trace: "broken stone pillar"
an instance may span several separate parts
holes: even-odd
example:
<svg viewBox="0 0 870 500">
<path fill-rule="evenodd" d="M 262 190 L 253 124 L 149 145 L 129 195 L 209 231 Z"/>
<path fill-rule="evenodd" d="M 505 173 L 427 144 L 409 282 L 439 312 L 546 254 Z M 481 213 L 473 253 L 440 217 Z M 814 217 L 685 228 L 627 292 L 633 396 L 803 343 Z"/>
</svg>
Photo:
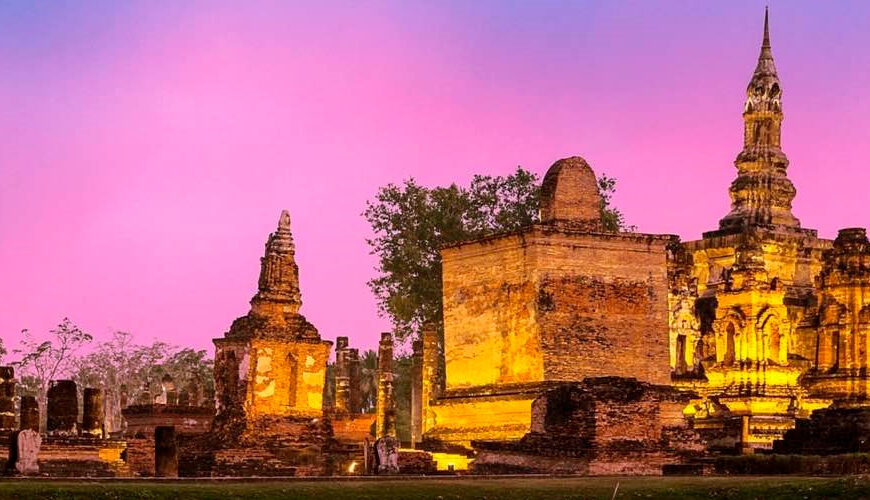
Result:
<svg viewBox="0 0 870 500">
<path fill-rule="evenodd" d="M 14 370 L 12 366 L 2 366 L 0 369 L 0 434 L 15 431 L 15 408 L 14 404 L 15 392 Z"/>
<path fill-rule="evenodd" d="M 158 426 L 155 430 L 155 476 L 160 477 L 178 477 L 178 454 L 174 427 L 170 426 Z"/>
<path fill-rule="evenodd" d="M 83 406 L 82 429 L 82 435 L 101 438 L 103 437 L 103 424 L 104 418 L 102 390 L 97 388 L 85 388 L 83 392 Z"/>
<path fill-rule="evenodd" d="M 411 403 L 410 407 L 411 427 L 411 447 L 414 448 L 418 444 L 422 442 L 422 380 L 423 344 L 422 340 L 414 340 L 413 345 L 411 379 Z"/>
<path fill-rule="evenodd" d="M 78 434 L 77 424 L 78 414 L 78 407 L 77 386 L 73 380 L 54 380 L 50 382 L 47 394 L 47 431 L 48 435 L 65 436 L 73 436 Z"/>
<path fill-rule="evenodd" d="M 128 406 L 128 400 L 129 396 L 128 392 L 128 388 L 126 384 L 122 384 L 120 387 L 120 395 L 119 400 L 120 408 L 123 409 Z"/>
<path fill-rule="evenodd" d="M 422 363 L 421 386 L 421 434 L 425 434 L 427 430 L 434 425 L 434 419 L 429 409 L 430 403 L 438 398 L 441 392 L 440 362 L 439 340 L 437 330 L 433 324 L 429 323 L 423 326 L 422 335 Z"/>
<path fill-rule="evenodd" d="M 19 430 L 31 430 L 39 432 L 40 420 L 39 406 L 36 397 L 32 396 L 22 396 L 20 403 L 20 415 Z"/>
<path fill-rule="evenodd" d="M 377 438 L 396 435 L 395 420 L 395 411 L 393 397 L 393 340 L 391 332 L 384 332 L 381 336 L 378 359 L 378 384 L 377 403 L 376 424 Z"/>
<path fill-rule="evenodd" d="M 377 466 L 377 474 L 382 475 L 396 474 L 399 472 L 398 461 L 398 457 L 399 443 L 397 438 L 391 434 L 378 439 L 375 443 L 375 451 Z"/>
<path fill-rule="evenodd" d="M 9 468 L 19 475 L 37 475 L 39 472 L 38 459 L 41 443 L 41 438 L 37 430 L 25 429 L 14 433 L 10 442 L 9 457 Z"/>
<path fill-rule="evenodd" d="M 349 411 L 354 414 L 362 412 L 361 391 L 361 372 L 359 354 L 358 348 L 349 348 L 346 353 L 348 371 L 349 399 Z"/>
<path fill-rule="evenodd" d="M 350 412 L 350 382 L 348 360 L 348 337 L 337 337 L 336 344 L 335 383 L 335 408 L 337 412 Z"/>
</svg>

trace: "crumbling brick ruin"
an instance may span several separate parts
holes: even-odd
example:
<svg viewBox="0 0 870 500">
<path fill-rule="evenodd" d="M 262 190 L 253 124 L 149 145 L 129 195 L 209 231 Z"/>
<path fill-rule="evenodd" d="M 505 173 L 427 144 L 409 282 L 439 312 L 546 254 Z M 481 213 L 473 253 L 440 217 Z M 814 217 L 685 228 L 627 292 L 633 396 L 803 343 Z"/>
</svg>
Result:
<svg viewBox="0 0 870 500">
<path fill-rule="evenodd" d="M 517 441 L 474 441 L 473 445 L 478 452 L 472 468 L 478 473 L 575 473 L 599 475 L 624 475 L 659 474 L 665 466 L 704 456 L 705 444 L 691 428 L 681 412 L 692 396 L 670 387 L 639 382 L 634 379 L 618 377 L 592 377 L 578 383 L 565 384 L 545 391 L 533 401 L 530 431 Z"/>
<path fill-rule="evenodd" d="M 546 389 L 562 382 L 579 381 L 590 376 L 626 376 L 657 384 L 669 384 L 668 373 L 660 368 L 668 362 L 667 325 L 667 250 L 675 237 L 632 233 L 602 233 L 599 227 L 601 201 L 594 173 L 583 158 L 575 157 L 556 161 L 544 178 L 541 222 L 519 231 L 449 247 L 442 250 L 446 387 L 440 396 L 425 403 L 424 441 L 433 449 L 471 451 L 471 441 L 518 440 L 530 430 L 532 402 Z M 432 341 L 424 338 L 424 357 Z M 435 367 L 423 368 L 431 374 Z"/>
<path fill-rule="evenodd" d="M 70 380 L 50 381 L 47 404 L 47 428 L 44 436 L 39 434 L 40 410 L 37 400 L 32 396 L 23 396 L 20 401 L 19 430 L 12 433 L 0 435 L 0 462 L 6 462 L 5 472 L 12 474 L 64 477 L 113 477 L 130 475 L 130 469 L 122 458 L 127 444 L 122 440 L 104 438 L 102 428 L 103 416 L 99 389 L 84 388 L 83 420 L 79 421 L 79 403 L 76 383 Z M 14 388 L 14 372 L 12 367 L 0 367 L 6 386 Z M 6 397 L 15 398 L 14 389 L 5 393 Z"/>
<path fill-rule="evenodd" d="M 158 428 L 172 428 L 174 440 L 196 437 L 208 433 L 211 429 L 214 416 L 214 408 L 197 398 L 189 397 L 179 397 L 178 404 L 166 404 L 154 402 L 126 406 L 121 410 L 126 424 L 124 438 L 126 445 L 125 457 L 133 475 L 151 477 L 159 475 L 169 476 L 174 471 L 177 476 L 177 467 L 158 471 L 157 467 L 158 443 Z"/>
<path fill-rule="evenodd" d="M 0 434 L 7 434 L 15 430 L 15 406 L 14 402 L 15 394 L 15 388 L 14 371 L 11 366 L 2 366 L 0 369 Z"/>
<path fill-rule="evenodd" d="M 668 471 L 700 471 L 714 454 L 768 451 L 827 455 L 870 451 L 870 245 L 864 228 L 842 229 L 834 242 L 820 238 L 815 230 L 803 228 L 791 209 L 796 190 L 787 175 L 788 160 L 781 149 L 782 87 L 774 64 L 766 15 L 761 50 L 744 103 L 744 144 L 735 161 L 737 176 L 730 186 L 731 210 L 699 240 L 682 242 L 677 236 L 604 231 L 600 223 L 602 200 L 595 173 L 582 157 L 557 160 L 543 177 L 539 223 L 513 231 L 442 248 L 443 332 L 428 324 L 412 346 L 411 447 L 401 450 L 396 434 L 393 337 L 382 333 L 379 345 L 376 413 L 362 414 L 360 355 L 345 336 L 335 342 L 335 407 L 324 406 L 324 390 L 331 345 L 300 312 L 301 298 L 289 213 L 282 211 L 276 231 L 269 235 L 249 313 L 235 320 L 222 338 L 215 339 L 215 408 L 202 404 L 201 387 L 179 389 L 165 377 L 155 398 L 147 389 L 133 405 L 122 404 L 127 430 L 123 440 L 104 437 L 102 391 L 85 387 L 82 420 L 74 381 L 52 381 L 48 393 L 46 434 L 39 435 L 40 407 L 32 396 L 21 397 L 16 429 L 14 371 L 0 366 L 0 458 L 8 459 L 6 473 L 66 476 L 273 476 L 454 471 L 493 473 L 658 474 Z"/>
<path fill-rule="evenodd" d="M 819 238 L 815 230 L 803 228 L 790 210 L 796 191 L 786 174 L 789 163 L 780 146 L 782 112 L 782 89 L 773 60 L 766 16 L 763 41 L 757 65 L 748 86 L 744 112 L 744 146 L 734 162 L 738 173 L 730 188 L 732 210 L 720 221 L 718 229 L 704 234 L 702 240 L 685 242 L 675 250 L 670 273 L 670 322 L 671 367 L 676 385 L 699 392 L 700 397 L 687 408 L 687 415 L 709 440 L 712 450 L 749 452 L 769 448 L 800 420 L 835 401 L 838 408 L 851 403 L 864 406 L 867 362 L 864 317 L 870 300 L 866 293 L 866 238 L 863 228 L 843 229 L 835 242 Z"/>
<path fill-rule="evenodd" d="M 683 410 L 692 428 L 692 447 L 700 436 L 709 451 L 742 454 L 769 448 L 786 433 L 780 449 L 800 450 L 857 451 L 859 442 L 870 441 L 870 418 L 866 418 L 870 296 L 867 292 L 870 245 L 862 228 L 843 229 L 835 242 L 819 238 L 815 230 L 802 228 L 790 209 L 796 190 L 786 175 L 788 161 L 781 149 L 782 89 L 773 60 L 766 16 L 761 52 L 748 87 L 744 111 L 744 147 L 735 160 L 737 176 L 730 188 L 732 210 L 701 240 L 682 242 L 675 236 L 601 233 L 597 225 L 600 200 L 593 172 L 581 158 L 562 159 L 549 169 L 542 185 L 541 223 L 515 232 L 443 248 L 444 353 L 446 387 L 439 394 L 422 396 L 423 445 L 427 450 L 466 452 L 479 469 L 499 470 L 498 459 L 509 469 L 509 455 L 537 456 L 557 469 L 591 472 L 602 443 L 590 440 L 581 453 L 589 463 L 544 459 L 545 452 L 568 453 L 563 447 L 533 447 L 560 433 L 528 431 L 534 424 L 534 404 L 558 383 L 580 383 L 599 377 L 633 377 L 662 389 L 671 384 L 686 393 L 672 401 L 692 398 Z M 438 363 L 425 361 L 428 346 L 424 333 L 423 378 L 433 379 Z M 828 438 L 823 428 L 849 428 L 842 444 Z M 628 417 L 627 435 L 645 428 L 644 418 Z M 594 418 L 603 404 L 590 406 L 583 418 Z M 630 407 L 607 398 L 613 410 Z M 666 464 L 650 460 L 647 473 Z M 542 470 L 527 464 L 515 464 L 519 470 Z M 663 453 L 678 463 L 686 455 Z M 668 362 L 669 376 L 660 367 Z M 622 387 L 621 379 L 607 379 Z"/>
<path fill-rule="evenodd" d="M 333 448 L 333 458 L 336 473 L 344 475 L 359 475 L 367 472 L 367 458 L 371 452 L 370 448 L 375 439 L 373 430 L 377 417 L 377 413 L 362 413 L 361 388 L 360 389 L 361 371 L 359 349 L 349 347 L 348 337 L 340 336 L 336 338 L 335 361 L 335 406 L 330 413 L 333 435 L 336 442 Z"/>
<path fill-rule="evenodd" d="M 189 449 L 181 441 L 179 470 L 182 475 L 312 475 L 333 473 L 327 451 L 334 443 L 329 419 L 324 418 L 323 395 L 327 362 L 332 343 L 321 339 L 315 327 L 300 314 L 301 296 L 289 215 L 285 210 L 280 217 L 277 230 L 269 236 L 261 263 L 258 291 L 252 299 L 250 313 L 235 320 L 223 338 L 215 339 L 215 363 L 216 413 L 212 428 L 206 439 L 191 441 Z"/>
</svg>

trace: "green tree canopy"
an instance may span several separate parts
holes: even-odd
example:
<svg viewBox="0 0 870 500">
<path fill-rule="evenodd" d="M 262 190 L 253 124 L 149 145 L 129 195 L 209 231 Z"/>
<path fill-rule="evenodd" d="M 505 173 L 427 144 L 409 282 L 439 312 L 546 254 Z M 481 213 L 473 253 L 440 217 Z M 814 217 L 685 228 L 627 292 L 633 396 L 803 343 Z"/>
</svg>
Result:
<svg viewBox="0 0 870 500">
<path fill-rule="evenodd" d="M 400 185 L 390 184 L 380 188 L 374 200 L 368 202 L 364 214 L 375 235 L 367 240 L 373 254 L 378 257 L 378 275 L 367 283 L 377 299 L 380 312 L 391 320 L 398 339 L 418 338 L 423 325 L 431 322 L 441 332 L 442 314 L 442 286 L 440 249 L 447 245 L 519 229 L 538 221 L 540 182 L 536 174 L 519 167 L 513 174 L 506 176 L 475 175 L 468 186 L 424 187 L 411 178 Z M 610 205 L 617 181 L 603 174 L 598 180 L 602 196 L 601 216 L 603 228 L 609 231 L 626 230 L 623 214 Z"/>
</svg>

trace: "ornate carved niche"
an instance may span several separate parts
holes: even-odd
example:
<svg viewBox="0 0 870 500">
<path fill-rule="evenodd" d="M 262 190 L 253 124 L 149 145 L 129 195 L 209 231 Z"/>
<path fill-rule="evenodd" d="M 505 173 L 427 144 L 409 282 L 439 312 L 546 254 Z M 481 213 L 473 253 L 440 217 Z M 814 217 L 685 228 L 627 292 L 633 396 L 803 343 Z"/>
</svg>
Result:
<svg viewBox="0 0 870 500">
<path fill-rule="evenodd" d="M 726 313 L 721 319 L 717 319 L 714 323 L 714 327 L 717 339 L 717 353 L 722 353 L 716 357 L 719 362 L 725 365 L 732 365 L 744 358 L 745 354 L 745 332 L 746 320 L 742 312 L 737 308 L 733 308 Z"/>
<path fill-rule="evenodd" d="M 816 368 L 821 371 L 834 371 L 839 367 L 841 336 L 845 334 L 845 324 L 846 308 L 835 300 L 829 299 L 820 307 L 819 324 L 816 347 Z"/>
<path fill-rule="evenodd" d="M 757 358 L 761 361 L 767 361 L 782 365 L 787 364 L 788 354 L 788 324 L 786 319 L 782 318 L 773 311 L 768 309 L 759 316 L 757 327 L 761 334 L 761 342 L 758 348 Z"/>
<path fill-rule="evenodd" d="M 703 353 L 698 352 L 700 335 L 700 323 L 695 313 L 694 300 L 688 297 L 684 297 L 677 304 L 671 312 L 670 337 L 672 368 L 677 375 L 681 375 L 691 371 L 696 371 L 700 364 Z"/>
</svg>

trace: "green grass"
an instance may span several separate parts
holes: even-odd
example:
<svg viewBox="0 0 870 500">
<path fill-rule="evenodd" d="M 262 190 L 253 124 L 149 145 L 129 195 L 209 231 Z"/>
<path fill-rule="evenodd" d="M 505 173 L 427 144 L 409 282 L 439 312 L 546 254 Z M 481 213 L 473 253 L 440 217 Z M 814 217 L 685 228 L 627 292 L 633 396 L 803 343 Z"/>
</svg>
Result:
<svg viewBox="0 0 870 500">
<path fill-rule="evenodd" d="M 795 500 L 821 498 L 834 499 L 870 498 L 870 479 L 858 476 L 817 478 L 809 477 L 733 477 L 705 477 L 627 478 L 619 477 L 553 478 L 442 479 L 427 479 L 360 481 L 261 481 L 253 482 L 231 481 L 146 481 L 106 482 L 88 481 L 0 480 L 0 498 L 20 500 L 33 499 L 152 499 L 175 498 L 188 500 L 223 498 L 250 500 L 281 498 L 291 499 L 382 500 L 507 500 L 511 499 L 540 500 L 612 498 L 615 485 L 619 482 L 616 499 L 784 499 Z"/>
</svg>

